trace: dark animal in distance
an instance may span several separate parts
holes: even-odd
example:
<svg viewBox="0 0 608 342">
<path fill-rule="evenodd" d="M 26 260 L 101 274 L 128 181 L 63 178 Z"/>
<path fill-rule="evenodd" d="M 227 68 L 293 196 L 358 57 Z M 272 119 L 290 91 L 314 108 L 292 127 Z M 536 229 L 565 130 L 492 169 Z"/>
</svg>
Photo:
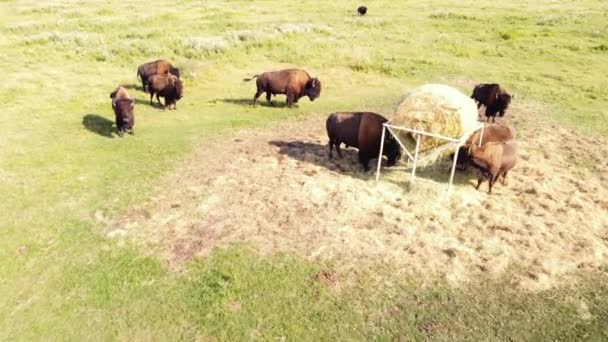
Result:
<svg viewBox="0 0 608 342">
<path fill-rule="evenodd" d="M 469 151 L 471 146 L 474 144 L 479 146 L 481 137 L 481 144 L 493 142 L 506 142 L 515 139 L 515 130 L 510 126 L 498 124 L 485 124 L 483 131 L 483 136 L 481 136 L 481 130 L 476 131 L 467 141 L 463 146 L 461 146 L 458 152 L 457 169 L 464 170 L 467 168 Z"/>
<path fill-rule="evenodd" d="M 506 92 L 506 90 L 498 84 L 477 84 L 475 87 L 471 96 L 477 103 L 478 110 L 483 104 L 485 107 L 485 114 L 488 122 L 492 117 L 492 122 L 495 122 L 496 116 L 503 117 L 511 101 L 514 97 Z"/>
<path fill-rule="evenodd" d="M 176 109 L 176 104 L 183 96 L 183 83 L 177 76 L 170 74 L 164 75 L 154 75 L 149 78 L 149 83 L 148 88 L 150 95 L 150 104 L 152 105 L 153 96 L 156 95 L 158 103 L 162 105 L 158 96 L 165 97 L 165 106 L 170 109 L 172 104 L 174 109 Z"/>
<path fill-rule="evenodd" d="M 489 189 L 488 194 L 491 194 L 493 184 L 501 175 L 503 186 L 506 182 L 507 173 L 515 166 L 517 159 L 516 141 L 512 140 L 506 142 L 490 142 L 480 147 L 474 144 L 471 146 L 470 155 L 470 164 L 478 169 L 478 183 L 475 189 L 478 189 L 485 178 L 489 181 Z"/>
<path fill-rule="evenodd" d="M 365 6 L 361 6 L 357 8 L 357 13 L 358 11 L 359 15 L 363 15 L 362 16 L 366 14 L 367 12 L 367 7 Z"/>
<path fill-rule="evenodd" d="M 137 76 L 141 78 L 143 90 L 146 93 L 149 82 L 149 78 L 154 75 L 160 75 L 171 74 L 177 76 L 177 78 L 180 78 L 180 69 L 174 66 L 167 60 L 160 59 L 155 61 L 142 64 L 138 68 Z"/>
<path fill-rule="evenodd" d="M 358 158 L 365 171 L 369 170 L 369 161 L 378 157 L 382 135 L 382 124 L 388 120 L 379 114 L 368 112 L 337 112 L 329 115 L 326 122 L 326 127 L 329 140 L 329 157 L 333 159 L 333 147 L 335 147 L 340 157 L 343 157 L 339 145 L 344 142 L 347 147 L 351 146 L 359 149 Z M 383 153 L 388 159 L 387 166 L 394 166 L 401 157 L 401 147 L 392 135 L 388 131 L 385 135 Z"/>
<path fill-rule="evenodd" d="M 288 107 L 292 107 L 294 103 L 297 103 L 300 98 L 304 96 L 308 96 L 311 102 L 320 96 L 321 88 L 321 83 L 316 77 L 312 79 L 307 72 L 299 69 L 287 69 L 279 71 L 267 72 L 248 78 L 243 79 L 247 82 L 257 77 L 256 83 L 257 89 L 253 99 L 253 105 L 255 106 L 258 97 L 265 92 L 267 101 L 271 103 L 271 96 L 278 94 L 285 94 L 287 98 L 286 102 Z"/>
<path fill-rule="evenodd" d="M 122 137 L 125 131 L 129 133 L 129 134 L 134 135 L 134 115 L 135 99 L 130 96 L 126 88 L 119 85 L 110 95 L 112 102 L 112 108 L 115 114 L 115 122 L 117 127 L 118 135 Z"/>
</svg>

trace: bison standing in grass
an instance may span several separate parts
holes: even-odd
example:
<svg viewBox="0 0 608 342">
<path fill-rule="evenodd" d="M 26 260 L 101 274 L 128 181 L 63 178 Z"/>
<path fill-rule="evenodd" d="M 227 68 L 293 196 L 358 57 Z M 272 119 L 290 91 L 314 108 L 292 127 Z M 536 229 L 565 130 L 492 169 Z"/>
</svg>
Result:
<svg viewBox="0 0 608 342">
<path fill-rule="evenodd" d="M 128 132 L 129 134 L 134 135 L 134 115 L 135 99 L 131 97 L 126 88 L 119 86 L 109 95 L 112 100 L 112 108 L 115 114 L 115 118 L 118 134 L 121 138 L 125 132 Z"/>
<path fill-rule="evenodd" d="M 175 110 L 176 108 L 176 104 L 183 96 L 183 83 L 177 76 L 170 74 L 165 75 L 154 75 L 149 78 L 149 83 L 148 88 L 150 95 L 150 106 L 153 102 L 152 99 L 155 94 L 159 104 L 162 105 L 159 98 L 159 96 L 165 97 L 165 106 L 170 109 L 172 104 Z"/>
<path fill-rule="evenodd" d="M 156 75 L 160 75 L 171 74 L 177 76 L 177 78 L 180 78 L 180 69 L 174 66 L 167 60 L 160 59 L 155 61 L 146 63 L 139 66 L 138 69 L 137 76 L 141 78 L 142 83 L 143 91 L 146 92 L 148 87 L 150 77 Z"/>
<path fill-rule="evenodd" d="M 367 12 L 367 7 L 365 6 L 361 6 L 357 8 L 357 10 L 358 14 L 362 16 L 366 14 Z"/>
<path fill-rule="evenodd" d="M 329 157 L 333 158 L 333 147 L 335 147 L 340 157 L 342 157 L 340 146 L 342 142 L 347 146 L 357 147 L 359 150 L 358 158 L 365 171 L 369 170 L 369 161 L 379 155 L 382 136 L 383 123 L 387 122 L 387 119 L 378 114 L 369 112 L 338 112 L 329 115 L 326 124 L 327 133 L 329 138 Z M 388 161 L 387 166 L 394 166 L 401 157 L 401 147 L 391 134 L 387 133 L 385 136 L 383 155 L 388 156 Z"/>
<path fill-rule="evenodd" d="M 320 96 L 321 88 L 321 82 L 316 78 L 311 78 L 307 72 L 297 69 L 287 69 L 282 71 L 266 72 L 249 78 L 245 78 L 244 81 L 250 81 L 257 77 L 256 83 L 257 89 L 253 99 L 253 105 L 255 106 L 258 97 L 265 92 L 267 101 L 271 104 L 271 96 L 278 94 L 286 94 L 287 98 L 286 102 L 288 107 L 292 107 L 294 103 L 297 103 L 300 98 L 304 96 L 308 96 L 311 102 Z"/>
<path fill-rule="evenodd" d="M 492 122 L 495 122 L 495 118 L 498 113 L 498 117 L 503 117 L 513 97 L 513 96 L 507 93 L 505 89 L 498 84 L 477 84 L 475 87 L 471 96 L 477 103 L 478 110 L 483 104 L 485 107 L 485 114 L 488 122 L 492 117 Z"/>
</svg>

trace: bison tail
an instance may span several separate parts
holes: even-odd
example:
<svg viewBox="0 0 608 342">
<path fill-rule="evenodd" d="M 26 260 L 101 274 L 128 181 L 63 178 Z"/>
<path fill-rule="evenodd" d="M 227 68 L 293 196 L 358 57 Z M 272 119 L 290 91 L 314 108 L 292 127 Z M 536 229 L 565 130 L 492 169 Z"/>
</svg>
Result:
<svg viewBox="0 0 608 342">
<path fill-rule="evenodd" d="M 260 75 L 255 75 L 250 78 L 244 78 L 243 80 L 244 82 L 248 82 L 254 79 L 255 78 L 256 78 Z"/>
</svg>

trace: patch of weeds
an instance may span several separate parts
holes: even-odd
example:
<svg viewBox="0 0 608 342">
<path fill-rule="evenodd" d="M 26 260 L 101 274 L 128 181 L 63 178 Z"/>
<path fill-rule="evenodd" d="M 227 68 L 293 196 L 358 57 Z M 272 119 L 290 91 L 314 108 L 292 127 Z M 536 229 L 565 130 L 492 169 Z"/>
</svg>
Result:
<svg viewBox="0 0 608 342">
<path fill-rule="evenodd" d="M 602 43 L 602 44 L 592 47 L 591 50 L 596 51 L 604 52 L 608 51 L 608 44 L 606 44 Z"/>
</svg>

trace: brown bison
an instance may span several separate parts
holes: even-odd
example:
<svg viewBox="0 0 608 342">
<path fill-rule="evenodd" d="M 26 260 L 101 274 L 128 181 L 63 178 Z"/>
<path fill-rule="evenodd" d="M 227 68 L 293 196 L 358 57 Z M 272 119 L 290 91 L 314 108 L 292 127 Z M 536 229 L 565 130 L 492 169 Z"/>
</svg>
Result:
<svg viewBox="0 0 608 342">
<path fill-rule="evenodd" d="M 362 6 L 358 7 L 357 11 L 361 16 L 365 15 L 367 11 L 367 7 L 365 6 Z"/>
<path fill-rule="evenodd" d="M 491 194 L 493 183 L 502 175 L 502 185 L 505 185 L 507 173 L 515 166 L 517 158 L 517 152 L 515 140 L 511 140 L 507 142 L 490 142 L 480 147 L 474 144 L 471 146 L 470 155 L 470 164 L 478 169 L 478 183 L 476 189 L 478 189 L 485 178 L 489 181 L 489 189 L 488 194 Z"/>
<path fill-rule="evenodd" d="M 170 109 L 172 104 L 174 109 L 176 109 L 176 104 L 183 96 L 183 83 L 177 76 L 170 74 L 165 75 L 153 75 L 149 80 L 148 88 L 150 95 L 150 104 L 152 105 L 153 101 L 152 100 L 155 93 L 158 103 L 162 105 L 158 96 L 165 97 L 165 106 Z"/>
<path fill-rule="evenodd" d="M 492 117 L 492 122 L 495 122 L 495 118 L 498 113 L 498 117 L 503 117 L 513 97 L 513 96 L 507 93 L 505 89 L 498 84 L 477 84 L 475 87 L 471 96 L 477 103 L 478 110 L 483 104 L 485 107 L 485 114 L 488 122 Z"/>
<path fill-rule="evenodd" d="M 469 149 L 473 144 L 479 146 L 480 138 L 482 145 L 491 142 L 506 142 L 515 139 L 515 130 L 510 126 L 498 124 L 485 124 L 483 131 L 483 136 L 481 136 L 481 130 L 476 131 L 459 150 L 458 153 L 457 168 L 461 170 L 466 170 L 468 162 Z"/>
<path fill-rule="evenodd" d="M 256 77 L 257 90 L 253 99 L 253 105 L 255 106 L 257 99 L 262 93 L 266 92 L 266 99 L 271 104 L 271 96 L 278 94 L 286 94 L 287 98 L 287 106 L 292 107 L 294 103 L 297 103 L 300 98 L 304 96 L 308 96 L 311 102 L 320 96 L 321 88 L 321 82 L 316 78 L 311 78 L 307 72 L 297 69 L 288 69 L 280 71 L 268 72 L 256 75 L 251 78 L 245 78 L 244 81 L 250 81 Z"/>
<path fill-rule="evenodd" d="M 180 79 L 180 69 L 174 66 L 167 60 L 160 59 L 155 61 L 143 64 L 138 67 L 137 76 L 141 78 L 143 90 L 146 93 L 149 82 L 149 78 L 154 75 L 164 75 L 169 73 L 176 76 Z"/>
<path fill-rule="evenodd" d="M 125 132 L 128 132 L 129 134 L 134 135 L 134 115 L 135 99 L 130 96 L 126 88 L 119 85 L 110 95 L 112 102 L 112 108 L 115 114 L 115 118 L 118 134 L 121 138 Z"/>
<path fill-rule="evenodd" d="M 326 122 L 326 127 L 329 140 L 329 157 L 333 159 L 333 147 L 335 146 L 339 156 L 343 157 L 340 148 L 341 143 L 345 143 L 346 147 L 352 146 L 359 148 L 358 158 L 365 171 L 369 170 L 369 161 L 378 156 L 379 152 L 382 133 L 382 124 L 388 120 L 379 114 L 368 112 L 338 112 L 329 115 Z M 394 166 L 401 156 L 401 147 L 391 134 L 388 131 L 385 135 L 383 154 L 387 156 L 388 160 L 387 166 Z"/>
</svg>

